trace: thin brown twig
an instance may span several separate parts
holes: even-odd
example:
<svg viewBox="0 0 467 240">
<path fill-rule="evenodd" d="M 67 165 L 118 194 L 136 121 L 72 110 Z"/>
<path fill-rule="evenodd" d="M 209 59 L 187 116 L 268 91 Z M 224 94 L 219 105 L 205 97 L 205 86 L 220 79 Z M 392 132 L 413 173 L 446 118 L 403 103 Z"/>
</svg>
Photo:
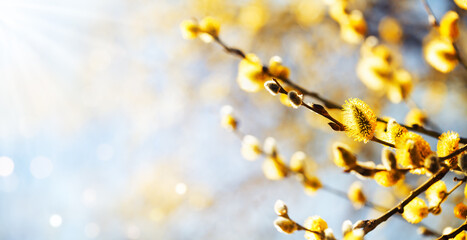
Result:
<svg viewBox="0 0 467 240">
<path fill-rule="evenodd" d="M 460 148 L 448 155 L 443 157 L 439 157 L 440 162 L 441 161 L 452 158 L 465 151 L 467 151 L 467 145 L 464 145 L 464 146 Z"/>
<path fill-rule="evenodd" d="M 466 230 L 467 230 L 467 221 L 461 225 L 450 233 L 449 234 L 445 234 L 439 237 L 437 240 L 447 240 L 453 238 L 463 231 Z"/>
<path fill-rule="evenodd" d="M 310 91 L 303 87 L 293 82 L 292 80 L 284 78 L 280 76 L 275 76 L 269 72 L 268 66 L 262 66 L 263 71 L 270 76 L 278 79 L 305 95 L 315 99 L 323 103 L 326 108 L 331 109 L 343 109 L 340 105 L 334 102 L 324 98 L 319 95 L 318 93 Z M 244 52 L 239 49 L 229 46 L 222 41 L 219 37 L 214 37 L 215 42 L 217 43 L 228 53 L 243 59 L 247 57 Z M 435 131 L 430 130 L 418 125 L 413 126 L 409 126 L 399 123 L 400 126 L 404 127 L 409 130 L 421 133 L 434 138 L 437 138 L 442 134 Z M 460 137 L 460 143 L 467 144 L 467 138 Z M 386 123 L 388 122 L 381 118 L 377 118 L 377 121 Z"/>
<path fill-rule="evenodd" d="M 363 221 L 358 227 L 363 229 L 366 234 L 374 229 L 380 224 L 384 222 L 394 215 L 394 214 L 403 212 L 404 207 L 409 203 L 416 197 L 427 190 L 431 185 L 440 180 L 449 172 L 449 167 L 444 167 L 429 179 L 424 183 L 414 190 L 402 201 L 397 205 L 385 213 L 381 216 L 375 219 L 367 220 Z"/>
</svg>

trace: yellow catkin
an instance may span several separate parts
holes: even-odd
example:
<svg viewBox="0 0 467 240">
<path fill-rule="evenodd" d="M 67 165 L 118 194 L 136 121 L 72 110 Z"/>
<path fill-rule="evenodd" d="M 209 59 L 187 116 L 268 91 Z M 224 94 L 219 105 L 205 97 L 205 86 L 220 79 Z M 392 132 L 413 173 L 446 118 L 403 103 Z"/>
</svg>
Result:
<svg viewBox="0 0 467 240">
<path fill-rule="evenodd" d="M 290 70 L 286 67 L 282 65 L 282 60 L 280 57 L 276 56 L 270 59 L 268 68 L 270 73 L 274 76 L 278 78 L 288 79 L 290 72 Z"/>
<path fill-rule="evenodd" d="M 262 165 L 262 169 L 265 176 L 267 178 L 271 180 L 279 180 L 287 176 L 287 170 L 282 160 L 279 156 L 274 157 L 276 158 L 269 157 L 265 159 Z"/>
<path fill-rule="evenodd" d="M 402 214 L 403 218 L 410 223 L 415 224 L 419 223 L 423 218 L 427 217 L 428 213 L 428 208 L 425 202 L 421 199 L 417 197 L 404 207 L 404 211 Z"/>
<path fill-rule="evenodd" d="M 298 228 L 297 224 L 291 220 L 287 218 L 282 217 L 278 217 L 274 222 L 274 225 L 278 231 L 283 233 L 290 234 L 296 231 Z"/>
<path fill-rule="evenodd" d="M 427 44 L 425 48 L 424 55 L 427 62 L 434 68 L 438 71 L 443 73 L 447 73 L 452 71 L 456 67 L 458 63 L 458 59 L 457 57 L 455 48 L 449 40 L 441 38 L 437 38 L 430 40 Z"/>
<path fill-rule="evenodd" d="M 411 132 L 406 132 L 396 138 L 395 144 L 396 148 L 396 158 L 399 163 L 405 167 L 419 167 L 423 165 L 424 159 L 432 153 L 430 146 L 421 136 L 415 133 Z M 413 147 L 411 146 L 413 141 Z"/>
<path fill-rule="evenodd" d="M 426 197 L 426 198 L 428 201 L 429 206 L 435 206 L 446 196 L 447 192 L 447 188 L 444 182 L 444 181 L 439 180 L 431 186 L 425 191 Z"/>
<path fill-rule="evenodd" d="M 237 82 L 242 90 L 249 92 L 256 92 L 264 88 L 264 82 L 266 81 L 267 75 L 263 72 L 263 68 L 260 59 L 254 54 L 246 54 L 246 58 L 242 60 L 239 64 Z"/>
<path fill-rule="evenodd" d="M 320 189 L 322 186 L 322 184 L 318 177 L 313 176 L 309 176 L 304 180 L 303 184 L 305 192 L 306 193 L 309 195 L 314 195 L 316 191 Z"/>
<path fill-rule="evenodd" d="M 341 38 L 345 41 L 349 43 L 356 44 L 360 43 L 363 40 L 367 30 L 367 25 L 362 13 L 358 10 L 353 10 L 352 12 L 344 17 L 340 20 L 340 30 Z"/>
<path fill-rule="evenodd" d="M 257 138 L 253 136 L 249 135 L 245 135 L 242 141 L 241 153 L 244 158 L 251 161 L 255 160 L 261 155 L 262 151 L 259 144 L 260 144 Z"/>
<path fill-rule="evenodd" d="M 364 238 L 364 233 L 363 229 L 357 229 L 350 231 L 345 234 L 343 240 L 363 240 Z"/>
<path fill-rule="evenodd" d="M 380 171 L 376 173 L 375 172 L 374 178 L 377 183 L 385 187 L 389 187 L 394 185 L 399 181 L 403 179 L 404 179 L 404 175 L 398 171 Z"/>
<path fill-rule="evenodd" d="M 387 138 L 390 143 L 395 144 L 396 140 L 397 139 L 409 131 L 405 128 L 399 125 L 394 119 L 390 119 L 388 122 L 387 127 Z"/>
<path fill-rule="evenodd" d="M 333 150 L 334 163 L 339 167 L 341 167 L 347 169 L 351 169 L 356 166 L 357 159 L 355 155 L 351 152 L 349 147 L 343 143 L 337 142 L 335 143 L 334 143 L 332 148 Z"/>
<path fill-rule="evenodd" d="M 379 35 L 380 35 L 382 39 L 388 42 L 395 43 L 399 43 L 401 39 L 403 34 L 403 30 L 401 26 L 398 21 L 394 18 L 390 17 L 384 17 L 380 22 L 378 26 Z"/>
<path fill-rule="evenodd" d="M 220 24 L 218 20 L 212 17 L 209 16 L 202 19 L 199 24 L 200 31 L 203 33 L 205 33 L 212 37 L 218 37 L 220 29 Z"/>
<path fill-rule="evenodd" d="M 289 166 L 290 170 L 294 172 L 304 172 L 305 168 L 305 164 L 307 159 L 307 157 L 305 153 L 301 151 L 297 151 L 299 152 L 296 152 L 292 155 Z"/>
<path fill-rule="evenodd" d="M 184 20 L 180 25 L 181 33 L 182 31 L 182 36 L 186 39 L 193 39 L 197 37 L 200 30 L 197 22 L 193 20 Z"/>
<path fill-rule="evenodd" d="M 440 22 L 439 29 L 440 35 L 450 41 L 454 42 L 458 38 L 459 34 L 458 23 L 459 19 L 459 15 L 454 11 L 448 11 L 443 17 Z"/>
<path fill-rule="evenodd" d="M 463 231 L 461 232 L 452 239 L 454 240 L 467 240 L 467 233 L 466 235 L 465 231 Z M 467 10 L 467 7 L 466 8 Z"/>
<path fill-rule="evenodd" d="M 467 10 L 467 0 L 454 0 L 454 1 L 458 7 L 463 9 L 466 10 Z"/>
<path fill-rule="evenodd" d="M 454 215 L 458 218 L 464 220 L 466 219 L 467 215 L 467 206 L 461 202 L 454 207 Z"/>
<path fill-rule="evenodd" d="M 437 144 L 437 153 L 438 157 L 443 157 L 448 155 L 458 149 L 459 145 L 460 138 L 458 133 L 451 131 L 450 131 L 443 133 L 439 138 L 439 140 Z M 450 166 L 453 166 L 457 164 L 457 157 L 453 157 L 444 161 Z"/>
<path fill-rule="evenodd" d="M 406 125 L 411 126 L 416 125 L 420 126 L 424 126 L 426 124 L 427 118 L 426 114 L 421 110 L 416 108 L 412 109 L 406 114 L 405 121 Z"/>
<path fill-rule="evenodd" d="M 375 131 L 377 119 L 374 113 L 366 103 L 359 99 L 355 98 L 346 100 L 346 102 L 343 106 L 344 112 L 344 117 L 343 122 L 346 127 L 346 131 L 347 135 L 357 141 L 363 142 L 367 142 L 372 139 Z"/>
<path fill-rule="evenodd" d="M 321 233 L 322 234 L 318 234 L 311 232 L 305 231 L 304 237 L 309 240 L 323 240 L 324 238 L 324 232 L 328 227 L 327 223 L 319 216 L 312 216 L 305 220 L 304 227 L 313 231 Z"/>
<path fill-rule="evenodd" d="M 366 202 L 366 197 L 363 191 L 363 190 L 361 182 L 354 182 L 350 187 L 347 194 L 349 199 L 352 203 L 355 208 L 358 209 L 364 206 Z"/>
</svg>

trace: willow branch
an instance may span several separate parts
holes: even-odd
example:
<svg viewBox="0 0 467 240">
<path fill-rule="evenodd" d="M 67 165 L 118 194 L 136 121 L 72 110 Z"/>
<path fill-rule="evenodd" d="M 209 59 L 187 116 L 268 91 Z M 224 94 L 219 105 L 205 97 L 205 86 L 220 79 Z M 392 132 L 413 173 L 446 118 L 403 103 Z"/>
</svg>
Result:
<svg viewBox="0 0 467 240">
<path fill-rule="evenodd" d="M 444 160 L 449 159 L 458 155 L 467 150 L 467 145 L 464 145 L 464 146 L 460 148 L 448 155 L 443 157 L 439 157 L 439 160 L 443 161 Z"/>
<path fill-rule="evenodd" d="M 426 13 L 427 11 L 428 16 L 428 20 L 431 26 L 435 27 L 439 27 L 439 22 L 436 18 L 432 10 L 427 1 L 428 0 L 422 0 Z M 456 56 L 460 64 L 466 69 L 467 69 L 467 64 L 463 59 L 460 54 L 459 48 L 455 42 L 452 42 L 453 47 L 454 47 L 456 52 Z"/>
<path fill-rule="evenodd" d="M 321 97 L 318 93 L 310 91 L 294 82 L 292 80 L 271 74 L 267 66 L 262 65 L 262 68 L 265 73 L 272 77 L 276 78 L 280 80 L 289 86 L 299 91 L 306 96 L 308 96 L 317 100 L 324 104 L 325 107 L 329 109 L 342 109 L 341 105 L 338 104 L 330 100 Z M 218 37 L 214 37 L 214 41 L 218 44 L 228 53 L 245 60 L 246 56 L 242 50 L 229 46 L 225 43 Z M 437 138 L 442 134 L 435 131 L 429 130 L 417 125 L 411 126 L 403 125 L 405 124 L 398 124 L 407 129 L 412 131 L 421 133 L 434 138 Z M 467 144 L 467 138 L 460 138 L 460 143 Z M 387 123 L 383 118 L 376 119 L 380 122 Z"/>
<path fill-rule="evenodd" d="M 463 231 L 466 230 L 467 230 L 467 221 L 460 226 L 454 230 L 450 233 L 449 234 L 445 234 L 439 237 L 438 240 L 447 240 L 453 238 Z"/>
<path fill-rule="evenodd" d="M 365 233 L 371 232 L 373 230 L 380 224 L 384 222 L 394 215 L 394 214 L 403 212 L 405 206 L 409 203 L 416 197 L 427 190 L 431 186 L 435 183 L 443 178 L 449 171 L 449 167 L 444 167 L 424 183 L 414 190 L 402 201 L 397 205 L 378 218 L 369 220 L 362 221 L 362 223 L 358 227 L 364 229 Z"/>
</svg>

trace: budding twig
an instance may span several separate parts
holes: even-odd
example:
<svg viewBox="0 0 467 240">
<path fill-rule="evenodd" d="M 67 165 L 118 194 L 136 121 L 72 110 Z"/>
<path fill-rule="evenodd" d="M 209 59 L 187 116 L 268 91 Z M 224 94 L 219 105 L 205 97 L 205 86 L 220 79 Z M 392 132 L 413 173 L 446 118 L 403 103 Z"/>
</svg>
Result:
<svg viewBox="0 0 467 240">
<path fill-rule="evenodd" d="M 428 0 L 422 0 L 426 13 L 427 11 L 428 16 L 428 20 L 431 26 L 436 27 L 440 26 L 439 25 L 439 23 L 434 14 L 432 10 L 427 1 Z M 459 61 L 464 68 L 467 69 L 467 62 L 464 61 L 460 54 L 459 48 L 455 42 L 452 43 L 452 44 L 456 52 L 456 56 Z"/>
<path fill-rule="evenodd" d="M 270 76 L 278 79 L 295 89 L 299 91 L 306 96 L 313 98 L 323 103 L 326 108 L 331 109 L 342 109 L 341 105 L 329 100 L 322 97 L 317 93 L 310 91 L 303 87 L 297 84 L 290 79 L 284 78 L 280 76 L 275 76 L 269 72 L 268 67 L 263 65 L 262 68 L 264 73 Z M 242 50 L 229 46 L 225 43 L 217 36 L 213 36 L 214 41 L 218 44 L 227 52 L 242 59 L 246 58 L 246 56 Z M 437 138 L 442 134 L 435 131 L 429 130 L 421 126 L 409 126 L 399 123 L 399 125 L 406 128 L 406 129 L 421 133 L 434 138 Z M 467 138 L 460 137 L 460 143 L 467 144 Z M 378 117 L 377 121 L 387 123 L 384 119 Z"/>
<path fill-rule="evenodd" d="M 379 225 L 387 220 L 392 216 L 397 213 L 403 212 L 405 206 L 409 203 L 416 197 L 425 191 L 432 185 L 443 178 L 449 171 L 449 167 L 444 167 L 424 183 L 414 190 L 402 201 L 397 205 L 378 218 L 364 221 L 357 227 L 365 229 L 364 230 L 366 234 L 374 229 Z"/>
<path fill-rule="evenodd" d="M 460 233 L 465 230 L 467 230 L 467 221 L 460 226 L 454 230 L 450 233 L 449 234 L 445 234 L 439 237 L 437 240 L 447 240 L 453 238 Z"/>
</svg>

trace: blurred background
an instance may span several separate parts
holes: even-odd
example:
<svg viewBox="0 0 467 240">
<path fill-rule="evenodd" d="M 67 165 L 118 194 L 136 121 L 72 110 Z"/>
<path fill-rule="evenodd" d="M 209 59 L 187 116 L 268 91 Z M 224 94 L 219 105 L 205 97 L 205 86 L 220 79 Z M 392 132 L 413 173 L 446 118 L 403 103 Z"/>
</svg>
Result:
<svg viewBox="0 0 467 240">
<path fill-rule="evenodd" d="M 339 25 L 329 17 L 327 4 L 321 0 L 266 1 L 258 0 L 197 0 L 175 1 L 149 0 L 43 0 L 0 1 L 0 239 L 303 239 L 303 232 L 286 235 L 275 231 L 273 205 L 278 198 L 285 201 L 294 220 L 302 223 L 308 216 L 321 215 L 339 238 L 342 221 L 349 219 L 355 221 L 379 216 L 379 212 L 366 208 L 356 210 L 349 201 L 325 191 L 319 191 L 313 196 L 307 195 L 298 181 L 292 178 L 272 182 L 263 176 L 260 161 L 250 162 L 243 159 L 240 153 L 241 140 L 221 127 L 219 111 L 224 104 L 233 106 L 242 131 L 263 140 L 270 136 L 276 138 L 280 152 L 287 160 L 295 151 L 302 150 L 316 162 L 316 175 L 326 184 L 345 192 L 357 178 L 353 175 L 345 174 L 332 163 L 330 147 L 335 140 L 344 141 L 356 149 L 361 160 L 379 161 L 381 146 L 372 143 L 364 144 L 353 143 L 343 134 L 330 132 L 324 121 L 302 109 L 298 111 L 280 104 L 278 99 L 265 92 L 250 94 L 240 90 L 236 81 L 239 60 L 225 53 L 218 45 L 182 39 L 179 24 L 185 19 L 213 16 L 221 21 L 221 38 L 231 45 L 256 54 L 265 62 L 277 54 L 291 70 L 291 78 L 303 86 L 339 103 L 350 97 L 361 97 L 382 116 L 391 116 L 402 122 L 410 108 L 405 103 L 391 104 L 385 97 L 368 90 L 357 77 L 355 69 L 360 55 L 360 45 L 348 43 L 339 37 Z M 368 24 L 368 35 L 380 36 L 381 21 L 390 17 L 398 20 L 403 32 L 401 38 L 391 42 L 390 37 L 384 40 L 400 59 L 400 64 L 415 78 L 411 99 L 444 131 L 453 130 L 466 137 L 466 70 L 459 66 L 450 73 L 441 75 L 423 60 L 422 43 L 431 30 L 421 1 L 373 1 L 351 0 L 352 8 L 361 10 Z M 394 216 L 369 235 L 369 239 L 397 239 L 403 231 L 405 239 L 423 239 L 417 233 L 417 228 Z M 364 182 L 364 191 L 372 201 L 390 207 L 402 197 L 397 188 L 383 188 L 369 180 Z M 447 203 L 441 216 L 430 216 L 422 222 L 440 232 L 447 226 L 457 226 L 462 222 L 452 216 L 453 204 Z M 458 10 L 461 16 L 459 48 L 467 59 L 466 11 Z M 456 6 L 450 1 L 429 1 L 437 18 Z M 426 178 L 409 178 L 407 182 L 414 186 Z M 451 187 L 453 175 L 447 175 L 446 182 Z M 435 150 L 436 139 L 426 138 Z"/>
</svg>

